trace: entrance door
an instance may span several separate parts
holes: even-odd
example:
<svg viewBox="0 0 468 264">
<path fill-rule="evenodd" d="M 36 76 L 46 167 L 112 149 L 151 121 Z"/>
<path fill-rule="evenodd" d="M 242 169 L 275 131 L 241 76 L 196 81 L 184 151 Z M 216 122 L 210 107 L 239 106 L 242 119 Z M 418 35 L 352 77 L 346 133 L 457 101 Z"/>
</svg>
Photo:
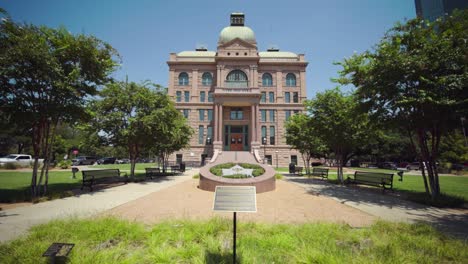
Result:
<svg viewBox="0 0 468 264">
<path fill-rule="evenodd" d="M 230 148 L 231 151 L 242 151 L 243 149 L 243 135 L 239 133 L 231 133 L 231 137 Z"/>
</svg>

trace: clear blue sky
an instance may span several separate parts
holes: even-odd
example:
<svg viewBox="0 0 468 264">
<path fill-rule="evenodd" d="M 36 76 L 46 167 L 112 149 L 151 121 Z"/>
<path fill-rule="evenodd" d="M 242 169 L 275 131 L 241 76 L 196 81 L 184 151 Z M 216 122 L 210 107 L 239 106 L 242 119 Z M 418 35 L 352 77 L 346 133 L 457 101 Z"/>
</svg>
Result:
<svg viewBox="0 0 468 264">
<path fill-rule="evenodd" d="M 337 86 L 329 80 L 337 76 L 338 66 L 333 65 L 333 61 L 339 61 L 355 52 L 362 52 L 371 48 L 395 22 L 415 17 L 414 0 L 324 0 L 284 1 L 232 0 L 228 1 L 216 0 L 209 1 L 201 0 L 194 1 L 120 0 L 0 0 L 0 6 L 7 10 L 15 21 L 46 25 L 50 27 L 64 26 L 73 33 L 91 34 L 111 44 L 122 55 L 123 66 L 115 74 L 115 78 L 124 79 L 127 74 L 130 80 L 138 82 L 146 79 L 167 86 L 168 76 L 168 67 L 166 63 L 170 53 L 196 49 L 197 44 L 206 44 L 209 50 L 215 50 L 220 30 L 229 25 L 229 16 L 231 12 L 243 12 L 246 16 L 246 25 L 252 28 L 255 32 L 259 50 L 265 50 L 274 43 L 282 50 L 305 54 L 309 64 L 307 71 L 307 87 L 308 97 L 312 97 L 317 93 Z"/>
</svg>

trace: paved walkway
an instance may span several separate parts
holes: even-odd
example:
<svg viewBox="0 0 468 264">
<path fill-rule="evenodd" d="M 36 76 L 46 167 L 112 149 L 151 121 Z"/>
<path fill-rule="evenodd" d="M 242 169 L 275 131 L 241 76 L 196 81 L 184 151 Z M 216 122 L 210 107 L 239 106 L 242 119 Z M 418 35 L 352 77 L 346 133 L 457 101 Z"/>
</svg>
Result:
<svg viewBox="0 0 468 264">
<path fill-rule="evenodd" d="M 149 194 L 178 184 L 191 179 L 194 174 L 198 173 L 198 169 L 193 169 L 188 171 L 182 176 L 163 177 L 156 180 L 137 183 L 131 183 L 110 188 L 102 189 L 71 197 L 44 202 L 0 211 L 0 242 L 13 239 L 23 234 L 32 226 L 39 224 L 45 223 L 53 219 L 63 218 L 72 216 L 77 217 L 88 217 L 134 200 Z"/>
<path fill-rule="evenodd" d="M 351 186 L 344 186 L 328 183 L 320 179 L 302 177 L 286 176 L 286 180 L 304 188 L 310 193 L 316 195 L 330 198 L 336 200 L 342 204 L 347 205 L 387 221 L 415 223 L 421 221 L 431 224 L 437 228 L 444 231 L 466 240 L 468 239 L 468 209 L 445 209 L 419 204 L 405 200 L 387 191 L 384 195 L 380 189 Z"/>
</svg>

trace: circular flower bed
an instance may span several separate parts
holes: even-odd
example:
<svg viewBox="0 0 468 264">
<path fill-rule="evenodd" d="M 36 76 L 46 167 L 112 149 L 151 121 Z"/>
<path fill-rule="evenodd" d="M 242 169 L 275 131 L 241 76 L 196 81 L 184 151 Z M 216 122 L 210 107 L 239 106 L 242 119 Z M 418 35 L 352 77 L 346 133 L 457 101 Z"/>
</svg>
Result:
<svg viewBox="0 0 468 264">
<path fill-rule="evenodd" d="M 223 169 L 230 169 L 237 165 L 243 168 L 244 169 L 251 169 L 252 171 L 252 176 L 255 177 L 262 175 L 265 173 L 265 169 L 258 165 L 245 163 L 223 163 L 210 168 L 210 172 L 215 175 L 218 176 L 226 178 L 234 178 L 238 179 L 247 178 L 251 178 L 251 176 L 245 174 L 239 173 L 232 174 L 228 175 L 223 175 Z"/>
</svg>

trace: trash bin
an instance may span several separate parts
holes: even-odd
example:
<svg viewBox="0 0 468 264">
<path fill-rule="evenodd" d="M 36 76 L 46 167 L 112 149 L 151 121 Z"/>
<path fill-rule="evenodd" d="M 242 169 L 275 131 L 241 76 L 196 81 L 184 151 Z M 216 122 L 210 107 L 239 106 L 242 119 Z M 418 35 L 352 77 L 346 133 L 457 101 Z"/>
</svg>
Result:
<svg viewBox="0 0 468 264">
<path fill-rule="evenodd" d="M 181 162 L 179 166 L 180 168 L 180 172 L 185 172 L 186 166 L 185 162 Z"/>
<path fill-rule="evenodd" d="M 294 174 L 295 172 L 295 163 L 290 163 L 289 166 L 289 172 L 290 174 Z"/>
</svg>

